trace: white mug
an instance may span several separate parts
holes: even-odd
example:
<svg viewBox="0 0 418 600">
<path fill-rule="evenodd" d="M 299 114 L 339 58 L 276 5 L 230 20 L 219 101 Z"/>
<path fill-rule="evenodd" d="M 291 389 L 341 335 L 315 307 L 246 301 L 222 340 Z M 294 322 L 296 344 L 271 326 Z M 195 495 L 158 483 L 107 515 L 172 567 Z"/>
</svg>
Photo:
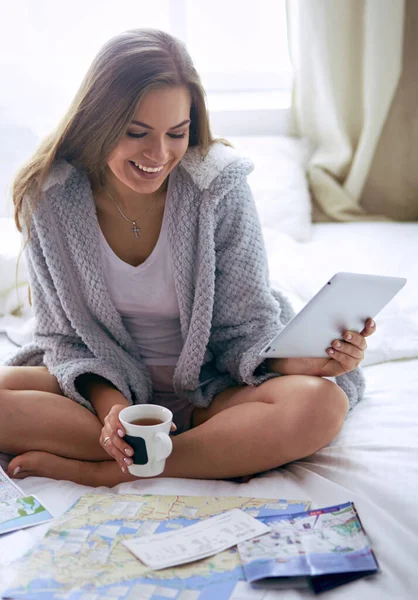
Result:
<svg viewBox="0 0 418 600">
<path fill-rule="evenodd" d="M 172 441 L 169 435 L 173 416 L 172 412 L 166 408 L 159 405 L 148 404 L 128 406 L 119 413 L 119 419 L 126 432 L 124 439 L 134 450 L 133 463 L 127 467 L 130 473 L 138 477 L 152 477 L 160 474 L 164 471 L 166 459 L 172 452 Z M 162 421 L 155 425 L 136 425 L 131 422 L 139 419 L 157 419 Z"/>
</svg>

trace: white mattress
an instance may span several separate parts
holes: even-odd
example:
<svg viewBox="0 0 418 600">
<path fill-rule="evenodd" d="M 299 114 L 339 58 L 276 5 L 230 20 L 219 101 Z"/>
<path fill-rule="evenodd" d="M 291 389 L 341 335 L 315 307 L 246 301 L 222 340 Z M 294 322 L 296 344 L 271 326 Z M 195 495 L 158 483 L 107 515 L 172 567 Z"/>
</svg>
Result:
<svg viewBox="0 0 418 600">
<path fill-rule="evenodd" d="M 218 481 L 179 480 L 163 478 L 139 481 L 114 487 L 112 493 L 143 493 L 197 495 L 231 495 L 269 497 L 282 497 L 311 500 L 313 508 L 348 501 L 355 503 L 376 554 L 381 570 L 378 575 L 357 581 L 327 593 L 327 597 L 337 600 L 349 599 L 364 600 L 400 599 L 411 600 L 418 598 L 418 578 L 416 572 L 418 545 L 418 274 L 414 263 L 418 254 L 418 224 L 375 224 L 337 224 L 315 225 L 312 241 L 301 244 L 271 230 L 265 229 L 272 281 L 287 291 L 295 304 L 300 306 L 336 271 L 343 270 L 407 276 L 409 283 L 377 321 L 378 328 L 365 369 L 367 388 L 365 397 L 348 417 L 343 430 L 329 446 L 311 456 L 243 484 Z M 91 488 L 39 478 L 29 478 L 20 482 L 25 491 L 37 494 L 58 516 Z M 47 525 L 0 537 L 0 592 L 13 579 L 16 569 L 15 561 L 43 535 L 46 530 Z M 267 593 L 262 600 L 293 600 L 311 595 L 304 591 L 289 590 Z M 110 490 L 97 489 L 101 494 Z"/>
</svg>

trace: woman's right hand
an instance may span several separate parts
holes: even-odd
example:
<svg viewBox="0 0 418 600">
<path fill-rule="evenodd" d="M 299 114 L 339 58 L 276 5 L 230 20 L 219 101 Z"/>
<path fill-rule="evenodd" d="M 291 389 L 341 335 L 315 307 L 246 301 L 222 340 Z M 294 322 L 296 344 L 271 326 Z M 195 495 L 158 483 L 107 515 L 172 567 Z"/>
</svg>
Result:
<svg viewBox="0 0 418 600">
<path fill-rule="evenodd" d="M 119 420 L 119 414 L 127 405 L 115 404 L 110 410 L 104 420 L 104 425 L 100 437 L 100 443 L 109 455 L 117 461 L 123 472 L 127 472 L 127 466 L 132 464 L 133 449 L 122 439 L 126 433 L 122 425 Z"/>
<path fill-rule="evenodd" d="M 117 404 L 112 406 L 104 421 L 104 425 L 100 437 L 100 443 L 109 455 L 116 460 L 121 468 L 122 472 L 127 472 L 127 467 L 132 464 L 133 449 L 123 439 L 126 433 L 124 428 L 119 419 L 119 414 L 126 406 L 126 404 Z M 176 425 L 172 423 L 171 430 L 173 433 L 177 429 Z"/>
</svg>

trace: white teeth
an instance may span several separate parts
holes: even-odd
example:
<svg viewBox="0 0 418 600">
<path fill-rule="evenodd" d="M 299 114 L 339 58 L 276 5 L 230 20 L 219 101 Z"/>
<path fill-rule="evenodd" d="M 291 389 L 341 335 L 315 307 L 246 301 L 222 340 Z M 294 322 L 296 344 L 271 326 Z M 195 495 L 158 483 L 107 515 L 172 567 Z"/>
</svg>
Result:
<svg viewBox="0 0 418 600">
<path fill-rule="evenodd" d="M 137 167 L 147 172 L 154 173 L 161 171 L 163 168 L 163 166 L 154 168 L 144 166 L 133 161 L 136 167 Z"/>
</svg>

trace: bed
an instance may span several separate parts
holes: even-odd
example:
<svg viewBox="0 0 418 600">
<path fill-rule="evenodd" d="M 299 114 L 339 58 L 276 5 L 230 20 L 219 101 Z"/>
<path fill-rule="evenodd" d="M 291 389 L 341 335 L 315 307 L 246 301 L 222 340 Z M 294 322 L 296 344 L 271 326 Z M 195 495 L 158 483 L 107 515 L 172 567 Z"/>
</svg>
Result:
<svg viewBox="0 0 418 600">
<path fill-rule="evenodd" d="M 336 271 L 351 271 L 408 277 L 407 285 L 377 319 L 378 331 L 370 341 L 364 368 L 367 384 L 365 397 L 348 416 L 342 431 L 329 445 L 313 455 L 240 484 L 224 481 L 152 479 L 117 486 L 110 491 L 116 494 L 136 493 L 198 495 L 233 495 L 311 500 L 313 508 L 351 501 L 355 503 L 376 555 L 382 572 L 325 593 L 331 599 L 381 600 L 392 599 L 412 600 L 418 597 L 418 395 L 418 275 L 415 262 L 418 251 L 418 223 L 305 224 L 310 230 L 299 241 L 290 232 L 271 226 L 271 220 L 262 218 L 272 284 L 285 292 L 298 310 Z M 109 493 L 108 489 L 94 489 L 67 482 L 32 477 L 19 482 L 24 491 L 37 494 L 58 517 L 86 492 Z M 44 525 L 0 537 L 0 591 L 4 590 L 15 576 L 17 560 L 42 537 L 48 526 Z M 265 593 L 231 596 L 232 600 L 248 598 L 293 600 L 310 596 L 310 592 L 299 590 L 285 590 Z M 0 333 L 0 358 L 13 348 L 10 341 Z M 4 467 L 9 457 L 0 455 Z"/>
</svg>

